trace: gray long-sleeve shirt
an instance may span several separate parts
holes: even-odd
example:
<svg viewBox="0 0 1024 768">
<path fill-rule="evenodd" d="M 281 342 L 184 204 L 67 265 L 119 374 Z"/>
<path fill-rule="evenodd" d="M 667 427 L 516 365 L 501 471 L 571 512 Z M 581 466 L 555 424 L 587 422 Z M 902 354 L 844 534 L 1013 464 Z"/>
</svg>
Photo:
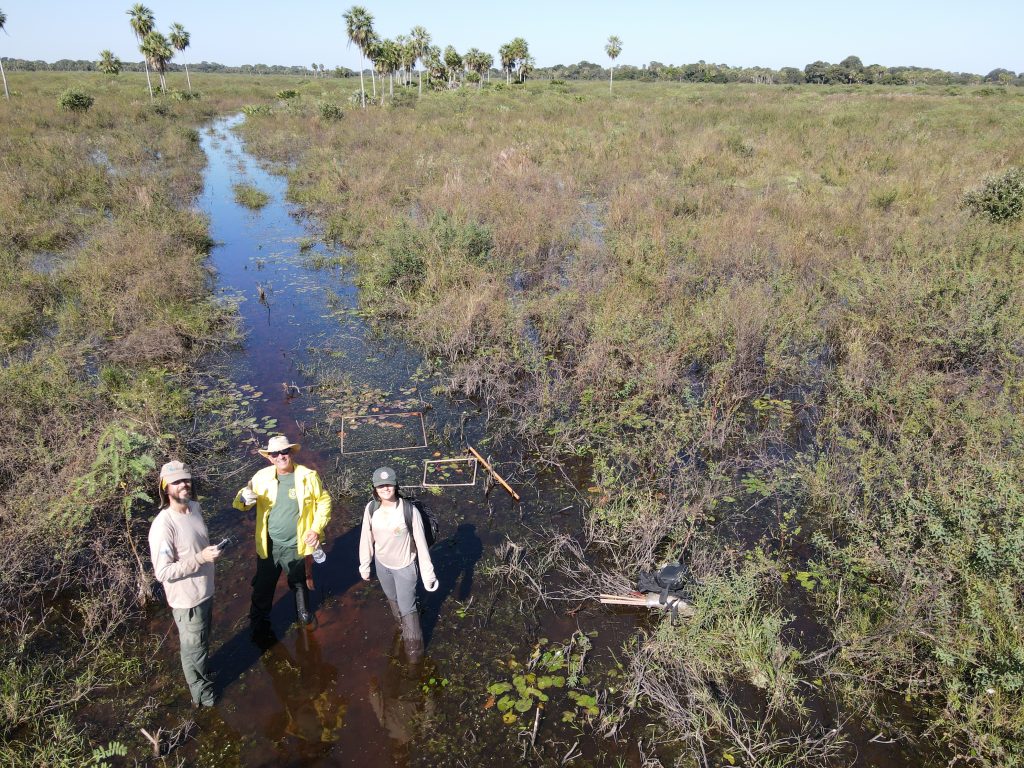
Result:
<svg viewBox="0 0 1024 768">
<path fill-rule="evenodd" d="M 152 522 L 149 534 L 149 545 L 156 578 L 163 584 L 168 604 L 171 608 L 193 608 L 214 595 L 214 563 L 199 561 L 200 553 L 209 545 L 209 537 L 198 502 L 189 501 L 187 513 L 176 512 L 167 507 L 163 508 Z"/>
</svg>

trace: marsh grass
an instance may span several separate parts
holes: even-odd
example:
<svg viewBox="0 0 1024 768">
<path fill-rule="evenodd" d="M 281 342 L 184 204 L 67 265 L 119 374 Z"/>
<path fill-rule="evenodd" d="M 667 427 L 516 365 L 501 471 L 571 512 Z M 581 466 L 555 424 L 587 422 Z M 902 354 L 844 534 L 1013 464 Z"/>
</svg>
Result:
<svg viewBox="0 0 1024 768">
<path fill-rule="evenodd" d="M 631 582 L 629 569 L 688 553 L 726 553 L 724 579 L 745 579 L 740 553 L 760 552 L 771 562 L 755 591 L 740 589 L 728 605 L 707 603 L 706 635 L 660 627 L 633 658 L 636 699 L 669 719 L 686 710 L 676 732 L 708 760 L 708 743 L 685 735 L 710 732 L 723 750 L 744 744 L 748 764 L 841 764 L 848 759 L 807 710 L 775 704 L 821 679 L 840 713 L 900 727 L 892 696 L 905 697 L 916 713 L 906 730 L 934 746 L 920 750 L 921 764 L 1018 765 L 1024 754 L 1021 612 L 1022 375 L 1024 371 L 1024 231 L 1020 222 L 972 219 L 960 202 L 994 175 L 1024 164 L 1024 95 L 979 89 L 618 85 L 613 98 L 594 85 L 535 85 L 431 94 L 409 110 L 350 110 L 343 125 L 324 121 L 304 102 L 245 125 L 249 146 L 273 161 L 291 164 L 289 196 L 321 218 L 325 235 L 352 247 L 364 295 L 390 294 L 389 311 L 411 339 L 450 362 L 452 388 L 493 405 L 493 421 L 555 465 L 567 455 L 588 455 L 601 500 L 589 514 L 593 532 L 579 556 L 595 571 L 591 585 Z M 816 629 L 806 665 L 792 663 L 790 607 Z M 761 705 L 723 704 L 712 694 L 731 678 L 763 691 Z M 770 581 L 798 580 L 810 601 L 793 601 Z M 679 642 L 683 637 L 708 647 L 699 669 Z M 648 519 L 666 510 L 687 510 L 665 530 Z M 637 550 L 637 526 L 659 533 Z M 487 249 L 470 248 L 476 233 L 486 233 Z M 754 631 L 728 635 L 739 619 Z"/>
<path fill-rule="evenodd" d="M 0 106 L 0 156 L 0 412 L 7 436 L 0 447 L 0 649 L 0 762 L 11 765 L 83 765 L 94 735 L 76 716 L 77 708 L 105 687 L 129 684 L 142 672 L 125 661 L 127 631 L 150 595 L 145 539 L 157 466 L 170 454 L 188 459 L 213 446 L 210 434 L 192 434 L 195 398 L 190 393 L 190 367 L 205 353 L 236 337 L 232 307 L 214 302 L 205 261 L 211 243 L 205 219 L 191 210 L 205 160 L 199 148 L 197 126 L 212 115 L 273 94 L 286 83 L 196 78 L 205 95 L 201 101 L 160 100 L 150 104 L 143 78 L 129 74 L 116 80 L 87 74 L 31 73 L 17 76 L 17 96 Z M 94 98 L 89 111 L 65 112 L 58 105 L 59 93 L 86 92 Z"/>
<path fill-rule="evenodd" d="M 244 183 L 236 183 L 233 187 L 235 201 L 248 208 L 254 210 L 259 210 L 268 204 L 270 200 L 269 194 L 252 185 Z"/>
</svg>

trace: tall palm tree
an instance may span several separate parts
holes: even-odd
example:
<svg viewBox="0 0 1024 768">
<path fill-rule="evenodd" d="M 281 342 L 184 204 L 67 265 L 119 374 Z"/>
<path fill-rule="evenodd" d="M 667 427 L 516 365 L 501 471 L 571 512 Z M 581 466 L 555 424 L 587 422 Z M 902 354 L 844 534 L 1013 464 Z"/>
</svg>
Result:
<svg viewBox="0 0 1024 768">
<path fill-rule="evenodd" d="M 169 41 L 172 47 L 178 51 L 183 53 L 190 44 L 190 35 L 180 23 L 173 23 L 169 35 Z M 189 92 L 192 93 L 190 78 L 188 70 L 187 61 L 183 61 L 185 69 Z"/>
<path fill-rule="evenodd" d="M 154 15 L 151 9 L 140 3 L 136 3 L 127 13 L 130 17 L 130 24 L 140 46 L 140 52 L 144 38 L 153 30 L 155 22 Z M 149 93 L 152 101 L 153 93 L 151 81 L 149 73 L 148 62 L 144 53 L 144 63 Z"/>
<path fill-rule="evenodd" d="M 346 31 L 350 45 L 355 44 L 360 51 L 361 61 L 360 76 L 361 98 L 363 109 L 366 105 L 365 88 L 363 79 L 364 59 L 368 48 L 374 37 L 373 24 L 373 16 L 362 6 L 355 5 L 342 15 L 346 23 Z"/>
<path fill-rule="evenodd" d="M 165 74 L 168 63 L 173 56 L 173 51 L 166 37 L 160 32 L 153 30 L 146 35 L 140 48 L 146 59 L 158 73 L 160 80 L 160 85 L 162 92 L 167 90 Z"/>
<path fill-rule="evenodd" d="M 422 26 L 417 25 L 412 28 L 410 34 L 410 43 L 414 53 L 413 64 L 414 66 L 417 59 L 424 60 L 430 47 L 431 40 L 431 36 L 427 30 Z M 419 72 L 419 95 L 422 96 L 422 69 Z"/>
<path fill-rule="evenodd" d="M 456 75 L 463 68 L 463 59 L 458 53 L 454 46 L 448 45 L 444 50 L 443 59 L 448 71 L 448 84 L 450 89 L 453 86 Z"/>
<path fill-rule="evenodd" d="M 0 59 L 0 77 L 3 81 L 5 96 L 9 102 L 9 92 L 5 74 L 2 65 L 2 59 Z M 0 9 L 0 31 L 4 31 L 7 18 L 5 13 Z"/>
<path fill-rule="evenodd" d="M 612 35 L 608 39 L 605 50 L 612 62 L 610 69 L 610 82 L 609 87 L 611 92 L 613 85 L 614 61 L 619 55 L 622 49 L 622 42 L 619 37 Z"/>
<path fill-rule="evenodd" d="M 112 75 L 117 75 L 120 71 L 122 67 L 122 63 L 110 50 L 106 49 L 100 52 L 100 59 L 98 63 L 98 69 L 105 74 Z"/>
<path fill-rule="evenodd" d="M 384 38 L 375 44 L 373 54 L 374 68 L 380 76 L 382 84 L 381 106 L 384 106 L 383 89 L 383 78 L 386 73 L 390 78 L 390 94 L 393 99 L 394 93 L 393 86 L 394 74 L 400 65 L 400 54 L 398 45 L 394 41 Z"/>
<path fill-rule="evenodd" d="M 511 42 L 503 45 L 499 49 L 499 54 L 503 70 L 506 74 L 506 84 L 511 84 L 511 74 L 515 67 L 516 60 Z"/>
</svg>

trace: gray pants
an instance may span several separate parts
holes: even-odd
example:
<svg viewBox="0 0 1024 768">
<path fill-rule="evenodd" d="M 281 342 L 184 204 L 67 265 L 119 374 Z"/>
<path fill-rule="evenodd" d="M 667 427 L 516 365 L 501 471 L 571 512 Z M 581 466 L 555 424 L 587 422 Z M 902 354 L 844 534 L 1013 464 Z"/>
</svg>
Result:
<svg viewBox="0 0 1024 768">
<path fill-rule="evenodd" d="M 215 700 L 212 680 L 207 669 L 210 630 L 212 617 L 212 597 L 195 607 L 186 609 L 180 608 L 172 608 L 172 614 L 179 633 L 181 662 L 186 682 L 190 690 L 193 703 L 211 707 Z"/>
<path fill-rule="evenodd" d="M 416 561 L 401 569 L 392 569 L 382 564 L 376 557 L 375 562 L 377 576 L 388 599 L 398 604 L 401 617 L 416 612 L 416 588 L 419 575 Z"/>
</svg>

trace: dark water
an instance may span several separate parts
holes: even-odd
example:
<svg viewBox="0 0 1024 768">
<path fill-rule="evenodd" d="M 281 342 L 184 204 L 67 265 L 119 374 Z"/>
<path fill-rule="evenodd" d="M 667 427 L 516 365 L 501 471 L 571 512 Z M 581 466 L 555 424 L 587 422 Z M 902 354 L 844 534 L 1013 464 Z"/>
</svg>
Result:
<svg viewBox="0 0 1024 768">
<path fill-rule="evenodd" d="M 509 743 L 497 713 L 483 711 L 488 664 L 497 656 L 516 654 L 542 631 L 558 641 L 582 626 L 578 619 L 516 617 L 512 628 L 482 614 L 477 566 L 511 526 L 572 505 L 549 481 L 515 470 L 499 449 L 494 456 L 525 499 L 518 505 L 499 488 L 485 498 L 482 467 L 473 485 L 448 486 L 428 500 L 443 524 L 433 558 L 442 587 L 423 601 L 423 624 L 428 643 L 426 673 L 412 675 L 400 660 L 396 629 L 377 582 L 362 583 L 357 570 L 359 526 L 373 468 L 386 464 L 396 467 L 404 487 L 423 481 L 424 460 L 466 457 L 463 438 L 489 455 L 482 418 L 472 403 L 456 403 L 430 393 L 436 381 L 417 373 L 421 360 L 401 343 L 377 337 L 358 315 L 355 288 L 342 269 L 311 266 L 333 255 L 310 242 L 312 232 L 285 199 L 287 181 L 260 168 L 231 129 L 240 118 L 219 120 L 201 134 L 209 161 L 199 207 L 209 216 L 217 290 L 227 297 L 238 297 L 246 339 L 223 363 L 251 420 L 236 432 L 235 458 L 210 473 L 202 504 L 213 541 L 229 535 L 235 543 L 218 562 L 211 651 L 219 698 L 214 709 L 191 713 L 177 658 L 177 638 L 165 605 L 150 608 L 150 633 L 167 638 L 155 659 L 152 692 L 166 718 L 196 718 L 194 737 L 173 754 L 203 766 L 387 766 L 414 763 L 416 741 L 438 735 L 456 745 L 472 737 L 476 757 L 448 756 L 454 764 L 480 764 L 481 745 L 492 739 L 498 752 Z M 271 620 L 278 641 L 266 650 L 255 646 L 248 633 L 249 580 L 254 572 L 253 515 L 230 509 L 231 497 L 266 460 L 255 453 L 255 443 L 280 430 L 303 445 L 297 461 L 318 469 L 335 501 L 326 539 L 327 563 L 315 567 L 317 628 L 309 632 L 294 625 L 294 606 L 283 576 L 279 583 Z M 235 203 L 232 187 L 240 181 L 257 187 L 271 196 L 268 206 L 253 212 Z M 355 411 L 371 417 L 346 423 L 344 450 L 339 416 Z M 447 482 L 468 484 L 472 467 L 467 461 Z M 481 683 L 459 687 L 470 666 Z"/>
</svg>

